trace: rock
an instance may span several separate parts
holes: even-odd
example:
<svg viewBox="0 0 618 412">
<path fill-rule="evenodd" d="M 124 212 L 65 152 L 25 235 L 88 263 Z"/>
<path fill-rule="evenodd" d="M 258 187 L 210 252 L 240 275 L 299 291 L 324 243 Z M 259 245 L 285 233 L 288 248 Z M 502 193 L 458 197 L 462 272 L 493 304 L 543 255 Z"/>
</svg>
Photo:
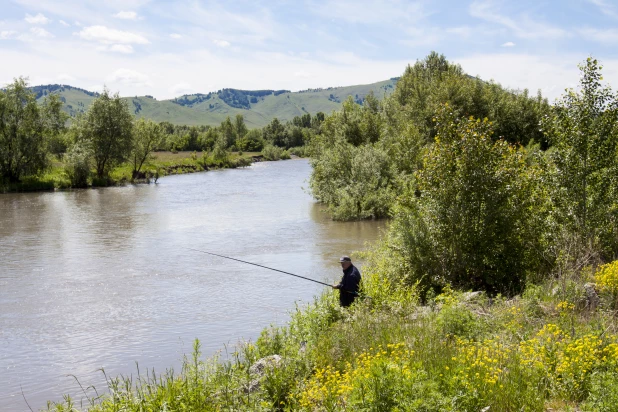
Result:
<svg viewBox="0 0 618 412">
<path fill-rule="evenodd" d="M 462 297 L 464 301 L 469 301 L 482 297 L 483 293 L 482 291 L 476 291 L 474 292 L 468 292 L 464 293 Z"/>
<path fill-rule="evenodd" d="M 490 410 L 490 406 L 486 406 L 488 407 L 484 407 L 483 410 L 482 408 L 480 412 L 488 412 Z"/>
<path fill-rule="evenodd" d="M 596 285 L 593 283 L 585 283 L 584 287 L 586 298 L 586 309 L 593 311 L 596 310 L 597 306 L 599 305 L 600 301 L 599 297 L 596 291 Z"/>
<path fill-rule="evenodd" d="M 252 393 L 258 390 L 260 386 L 260 382 L 258 379 L 254 379 L 244 386 L 243 389 L 245 393 Z"/>
<path fill-rule="evenodd" d="M 258 375 L 259 377 L 263 376 L 266 369 L 271 369 L 279 365 L 282 360 L 281 356 L 274 354 L 276 355 L 271 355 L 258 360 L 249 368 L 249 372 L 252 374 Z"/>
</svg>

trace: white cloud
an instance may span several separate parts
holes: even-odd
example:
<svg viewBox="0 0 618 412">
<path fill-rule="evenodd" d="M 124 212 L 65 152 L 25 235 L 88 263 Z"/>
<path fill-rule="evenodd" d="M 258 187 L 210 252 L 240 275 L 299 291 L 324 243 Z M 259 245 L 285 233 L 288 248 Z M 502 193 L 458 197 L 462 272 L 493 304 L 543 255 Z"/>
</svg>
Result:
<svg viewBox="0 0 618 412">
<path fill-rule="evenodd" d="M 568 37 L 569 33 L 562 29 L 543 22 L 536 21 L 525 15 L 519 15 L 518 21 L 499 13 L 491 0 L 475 0 L 469 7 L 469 14 L 474 17 L 505 27 L 511 30 L 517 37 L 529 39 L 537 39 L 541 38 L 552 39 L 556 39 Z"/>
<path fill-rule="evenodd" d="M 115 18 L 129 20 L 138 20 L 138 16 L 136 12 L 130 11 L 121 11 L 113 15 Z"/>
<path fill-rule="evenodd" d="M 59 20 L 59 23 L 65 27 L 69 27 L 71 25 L 63 20 Z"/>
<path fill-rule="evenodd" d="M 513 42 L 506 42 L 501 45 L 501 47 L 513 47 L 517 45 Z"/>
<path fill-rule="evenodd" d="M 57 76 L 57 80 L 61 82 L 72 82 L 76 81 L 76 78 L 66 73 L 62 73 Z"/>
<path fill-rule="evenodd" d="M 617 18 L 618 16 L 618 11 L 614 5 L 610 4 L 609 4 L 604 0 L 587 0 L 591 3 L 599 7 L 600 11 L 604 14 L 611 17 Z"/>
<path fill-rule="evenodd" d="M 171 38 L 176 39 L 181 39 L 183 36 L 181 34 L 175 33 L 173 33 L 169 35 Z"/>
<path fill-rule="evenodd" d="M 98 26 L 92 26 L 86 27 L 78 33 L 74 33 L 85 40 L 93 41 L 97 41 L 104 44 L 148 44 L 149 42 L 146 38 L 141 35 L 134 33 L 112 29 L 105 26 L 96 25 Z"/>
<path fill-rule="evenodd" d="M 606 29 L 604 30 L 600 29 L 585 28 L 577 31 L 586 39 L 602 43 L 608 43 L 613 44 L 618 43 L 618 29 Z"/>
<path fill-rule="evenodd" d="M 115 44 L 110 47 L 109 46 L 109 51 L 114 52 L 126 54 L 130 54 L 134 52 L 134 48 L 130 45 L 122 44 Z"/>
<path fill-rule="evenodd" d="M 149 76 L 143 73 L 133 70 L 124 68 L 120 68 L 113 73 L 107 77 L 107 81 L 114 83 L 129 84 L 135 86 L 152 86 Z"/>
<path fill-rule="evenodd" d="M 55 37 L 55 36 L 46 30 L 42 28 L 38 27 L 30 28 L 30 32 L 35 36 L 41 38 L 51 38 Z"/>
<path fill-rule="evenodd" d="M 294 73 L 295 78 L 296 77 L 303 78 L 308 78 L 312 77 L 312 74 L 306 71 L 302 71 L 302 70 Z"/>
<path fill-rule="evenodd" d="M 224 40 L 216 39 L 212 42 L 217 46 L 223 48 L 229 47 L 231 45 L 228 41 Z"/>
<path fill-rule="evenodd" d="M 173 96 L 177 96 L 191 93 L 192 88 L 190 84 L 186 83 L 180 83 L 174 85 L 170 87 L 169 91 Z"/>
<path fill-rule="evenodd" d="M 10 39 L 15 38 L 18 33 L 16 31 L 8 30 L 3 30 L 5 31 L 0 31 L 0 40 L 6 40 Z"/>
<path fill-rule="evenodd" d="M 26 14 L 26 17 L 23 19 L 27 22 L 31 24 L 47 24 L 52 21 L 43 15 L 43 14 L 39 13 L 37 15 L 33 16 L 29 14 Z"/>
</svg>

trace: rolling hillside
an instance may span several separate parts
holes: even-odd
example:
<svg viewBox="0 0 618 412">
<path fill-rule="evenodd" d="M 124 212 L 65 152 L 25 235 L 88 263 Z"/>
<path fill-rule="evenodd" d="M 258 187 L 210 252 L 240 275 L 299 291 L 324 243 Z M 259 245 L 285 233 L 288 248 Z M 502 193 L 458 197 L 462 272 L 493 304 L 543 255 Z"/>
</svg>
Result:
<svg viewBox="0 0 618 412">
<path fill-rule="evenodd" d="M 207 94 L 184 95 L 171 100 L 157 100 L 150 96 L 123 97 L 128 101 L 129 107 L 137 117 L 149 118 L 158 122 L 167 121 L 174 124 L 195 125 L 218 125 L 228 116 L 233 117 L 237 114 L 242 114 L 249 127 L 263 127 L 275 117 L 284 122 L 306 113 L 314 115 L 320 111 L 327 114 L 340 108 L 341 104 L 348 96 L 352 96 L 356 101 L 361 102 L 366 95 L 372 92 L 379 98 L 393 91 L 397 78 L 371 84 L 290 92 L 285 90 L 264 90 L 250 91 L 234 89 L 225 89 Z M 50 93 L 58 93 L 64 102 L 66 111 L 71 115 L 86 111 L 91 102 L 97 97 L 96 93 L 66 85 L 46 85 L 31 87 L 40 101 Z"/>
</svg>

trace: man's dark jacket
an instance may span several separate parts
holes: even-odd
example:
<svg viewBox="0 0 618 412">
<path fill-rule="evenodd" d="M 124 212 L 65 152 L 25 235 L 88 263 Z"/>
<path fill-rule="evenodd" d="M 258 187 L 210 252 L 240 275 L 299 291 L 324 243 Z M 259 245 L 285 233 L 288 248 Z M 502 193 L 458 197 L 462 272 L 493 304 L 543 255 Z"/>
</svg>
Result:
<svg viewBox="0 0 618 412">
<path fill-rule="evenodd" d="M 352 265 L 343 271 L 343 276 L 340 283 L 339 282 L 340 302 L 341 306 L 347 307 L 353 302 L 358 293 L 360 286 L 361 279 L 361 275 L 358 269 L 353 265 Z"/>
</svg>

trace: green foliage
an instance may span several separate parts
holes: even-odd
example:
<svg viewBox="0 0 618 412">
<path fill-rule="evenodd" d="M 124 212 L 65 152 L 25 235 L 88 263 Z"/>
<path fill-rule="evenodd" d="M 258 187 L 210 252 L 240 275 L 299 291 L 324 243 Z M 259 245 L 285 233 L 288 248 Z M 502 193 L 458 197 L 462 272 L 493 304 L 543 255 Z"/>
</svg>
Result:
<svg viewBox="0 0 618 412">
<path fill-rule="evenodd" d="M 88 146 L 82 142 L 78 142 L 69 149 L 65 156 L 66 163 L 64 168 L 65 172 L 69 178 L 72 187 L 81 188 L 87 187 L 88 185 L 91 173 L 91 158 L 92 154 Z"/>
<path fill-rule="evenodd" d="M 436 141 L 424 155 L 423 168 L 416 173 L 416 185 L 408 187 L 404 192 L 397 210 L 396 219 L 391 232 L 402 249 L 401 257 L 406 262 L 414 280 L 419 279 L 428 287 L 450 284 L 459 288 L 514 294 L 522 290 L 527 271 L 526 249 L 535 243 L 526 230 L 529 213 L 535 213 L 530 202 L 534 187 L 524 161 L 524 153 L 503 141 L 493 141 L 491 122 L 472 119 L 459 121 L 447 105 L 436 117 L 437 129 Z"/>
<path fill-rule="evenodd" d="M 133 133 L 133 142 L 131 152 L 131 162 L 133 167 L 132 176 L 134 178 L 138 177 L 143 166 L 151 157 L 153 151 L 162 144 L 163 136 L 160 125 L 150 120 L 140 119 L 136 121 L 132 131 Z"/>
<path fill-rule="evenodd" d="M 17 79 L 5 89 L 0 91 L 0 177 L 11 183 L 17 182 L 26 176 L 39 174 L 48 167 L 48 140 L 59 135 L 63 130 L 66 117 L 61 111 L 61 103 L 56 95 L 49 95 L 41 107 L 37 104 L 34 94 L 28 90 L 25 78 Z"/>
<path fill-rule="evenodd" d="M 83 138 L 88 142 L 92 149 L 97 178 L 104 181 L 109 175 L 110 170 L 127 159 L 130 155 L 132 143 L 132 117 L 126 101 L 121 99 L 117 93 L 111 97 L 107 89 L 99 97 L 95 99 L 85 115 L 81 125 Z"/>
<path fill-rule="evenodd" d="M 618 253 L 618 211 L 615 200 L 618 193 L 618 159 L 616 155 L 618 147 L 618 97 L 613 95 L 610 88 L 602 85 L 601 67 L 596 59 L 588 58 L 580 68 L 581 72 L 580 91 L 569 90 L 544 121 L 543 125 L 553 147 L 551 155 L 556 167 L 556 182 L 558 186 L 553 194 L 562 217 L 562 221 L 583 238 L 585 243 L 599 243 L 605 257 L 609 258 Z"/>
<path fill-rule="evenodd" d="M 236 144 L 237 148 L 244 151 L 253 152 L 260 152 L 264 147 L 264 142 L 261 131 L 257 129 L 252 129 L 244 135 L 241 139 L 237 140 Z"/>
<path fill-rule="evenodd" d="M 318 200 L 328 205 L 335 218 L 345 220 L 371 217 L 376 218 L 388 216 L 393 194 L 394 171 L 387 155 L 378 147 L 374 145 L 368 145 L 356 147 L 348 143 L 341 137 L 330 138 L 327 149 L 321 142 L 328 137 L 316 138 L 315 144 L 322 146 L 318 151 L 314 152 L 311 162 L 313 170 L 310 180 L 310 186 L 313 196 Z"/>
<path fill-rule="evenodd" d="M 267 144 L 263 149 L 261 153 L 265 160 L 269 160 L 272 161 L 288 159 L 290 158 L 287 151 L 279 147 L 269 144 Z"/>
</svg>

